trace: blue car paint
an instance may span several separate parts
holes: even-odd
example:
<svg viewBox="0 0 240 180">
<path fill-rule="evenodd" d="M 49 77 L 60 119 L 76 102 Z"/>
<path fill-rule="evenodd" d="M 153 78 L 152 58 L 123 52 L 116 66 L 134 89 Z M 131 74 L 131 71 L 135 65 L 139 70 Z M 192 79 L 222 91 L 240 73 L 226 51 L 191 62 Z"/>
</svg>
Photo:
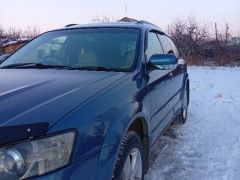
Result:
<svg viewBox="0 0 240 180">
<path fill-rule="evenodd" d="M 157 54 L 152 56 L 150 61 L 151 61 L 152 64 L 159 65 L 168 65 L 177 64 L 178 59 L 177 59 L 175 55 L 171 54 Z"/>
<path fill-rule="evenodd" d="M 152 105 L 151 94 L 158 88 L 160 82 L 168 83 L 172 77 L 169 79 L 168 71 L 156 71 L 155 77 L 146 72 L 146 62 L 144 62 L 144 56 L 145 34 L 149 29 L 142 26 L 135 26 L 141 29 L 141 36 L 138 56 L 136 66 L 134 72 L 114 72 L 92 71 L 75 71 L 43 69 L 39 70 L 35 69 L 0 69 L 0 77 L 8 77 L 0 79 L 0 116 L 0 136 L 2 136 L 1 128 L 7 128 L 16 127 L 14 134 L 4 134 L 5 138 L 0 144 L 12 143 L 17 141 L 24 140 L 31 136 L 38 137 L 58 132 L 67 129 L 76 129 L 78 133 L 77 141 L 72 163 L 68 166 L 54 172 L 38 177 L 32 178 L 37 180 L 58 179 L 90 179 L 94 180 L 111 179 L 118 152 L 119 145 L 122 138 L 131 124 L 135 119 L 141 119 L 146 126 L 144 136 L 149 140 L 149 144 L 153 145 L 156 140 L 164 129 L 169 123 L 174 114 L 181 106 L 182 91 L 188 78 L 185 67 L 179 65 L 173 73 L 173 77 L 177 77 L 176 83 L 172 83 L 176 88 L 176 92 L 170 92 L 173 96 L 167 102 L 162 102 L 162 106 L 156 108 L 156 112 L 161 114 L 163 109 L 166 111 L 162 121 L 154 124 L 154 118 L 151 114 Z M 28 125 L 38 125 L 38 123 L 44 123 L 44 128 L 36 134 L 27 134 L 22 133 Z M 168 90 L 166 89 L 162 92 L 168 94 Z"/>
</svg>

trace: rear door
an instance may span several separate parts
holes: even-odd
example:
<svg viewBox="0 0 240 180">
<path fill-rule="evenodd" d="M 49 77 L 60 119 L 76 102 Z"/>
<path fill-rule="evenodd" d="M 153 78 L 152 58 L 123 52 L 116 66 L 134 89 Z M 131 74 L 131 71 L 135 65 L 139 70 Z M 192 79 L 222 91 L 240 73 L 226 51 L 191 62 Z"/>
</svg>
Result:
<svg viewBox="0 0 240 180">
<path fill-rule="evenodd" d="M 173 114 L 172 109 L 172 105 L 170 101 L 170 97 L 172 96 L 171 88 L 172 90 L 172 74 L 171 70 L 163 70 L 155 68 L 155 69 L 148 70 L 148 74 L 149 78 L 148 83 L 148 89 L 150 97 L 151 110 L 151 133 L 153 142 L 155 142 L 163 130 L 168 124 Z M 149 61 L 150 57 L 155 54 L 163 54 L 164 52 L 156 33 L 152 32 L 149 32 L 148 37 L 148 47 L 145 53 L 147 61 Z"/>
</svg>

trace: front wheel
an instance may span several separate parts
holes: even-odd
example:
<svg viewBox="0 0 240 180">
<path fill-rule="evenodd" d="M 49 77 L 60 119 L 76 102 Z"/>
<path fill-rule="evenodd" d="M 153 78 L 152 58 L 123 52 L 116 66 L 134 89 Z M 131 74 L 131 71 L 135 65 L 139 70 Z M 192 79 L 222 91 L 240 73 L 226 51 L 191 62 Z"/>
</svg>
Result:
<svg viewBox="0 0 240 180">
<path fill-rule="evenodd" d="M 119 151 L 118 158 L 116 162 L 115 169 L 113 175 L 113 180 L 144 180 L 144 173 L 143 169 L 144 159 L 144 150 L 142 142 L 139 136 L 135 132 L 131 131 L 126 134 L 122 140 Z"/>
</svg>

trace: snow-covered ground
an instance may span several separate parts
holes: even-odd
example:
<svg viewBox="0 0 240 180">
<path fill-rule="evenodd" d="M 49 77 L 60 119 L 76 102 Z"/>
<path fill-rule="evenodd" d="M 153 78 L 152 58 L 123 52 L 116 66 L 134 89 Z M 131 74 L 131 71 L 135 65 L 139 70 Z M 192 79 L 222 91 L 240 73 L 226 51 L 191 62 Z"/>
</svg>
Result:
<svg viewBox="0 0 240 180">
<path fill-rule="evenodd" d="M 190 103 L 189 107 L 188 120 L 185 125 L 174 125 L 168 130 L 172 136 L 162 136 L 159 141 L 156 150 L 156 158 L 151 167 L 148 173 L 145 177 L 146 180 L 236 180 L 240 179 L 240 68 L 231 68 L 189 67 L 189 73 L 191 84 Z M 176 137 L 173 136 L 175 133 Z"/>
</svg>

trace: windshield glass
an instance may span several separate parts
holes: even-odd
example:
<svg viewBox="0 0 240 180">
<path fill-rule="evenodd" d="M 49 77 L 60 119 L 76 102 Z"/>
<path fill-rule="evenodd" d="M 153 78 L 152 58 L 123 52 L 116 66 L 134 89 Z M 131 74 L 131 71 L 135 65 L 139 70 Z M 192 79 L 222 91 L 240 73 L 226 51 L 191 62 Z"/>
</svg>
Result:
<svg viewBox="0 0 240 180">
<path fill-rule="evenodd" d="M 110 69 L 129 70 L 133 66 L 135 57 L 137 53 L 136 49 L 138 44 L 139 30 L 137 29 L 115 28 L 88 28 L 86 29 L 75 29 L 55 31 L 49 32 L 42 35 L 30 42 L 12 55 L 4 62 L 0 66 L 1 67 L 13 64 L 32 63 L 39 63 L 49 65 L 57 65 L 68 66 L 72 68 L 83 67 L 102 67 Z"/>
</svg>

